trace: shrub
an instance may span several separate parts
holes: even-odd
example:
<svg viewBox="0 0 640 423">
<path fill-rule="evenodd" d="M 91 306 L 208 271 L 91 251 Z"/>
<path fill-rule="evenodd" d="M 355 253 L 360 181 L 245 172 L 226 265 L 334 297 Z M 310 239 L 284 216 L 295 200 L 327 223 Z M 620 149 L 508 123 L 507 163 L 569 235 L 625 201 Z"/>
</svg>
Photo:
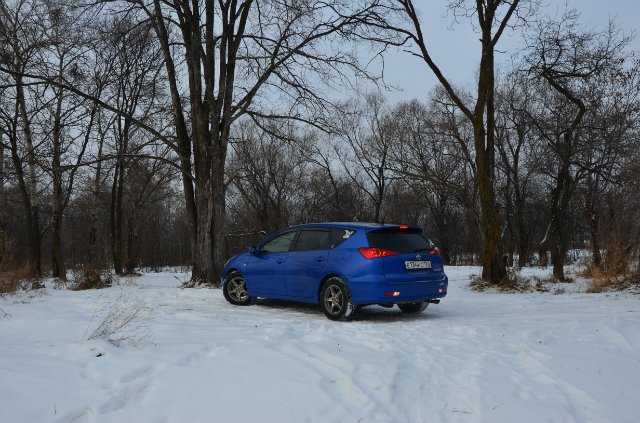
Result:
<svg viewBox="0 0 640 423">
<path fill-rule="evenodd" d="M 532 290 L 531 281 L 527 278 L 523 277 L 518 269 L 514 268 L 508 268 L 506 277 L 498 284 L 493 284 L 477 275 L 471 276 L 471 280 L 469 286 L 471 290 L 482 292 L 490 288 L 494 288 L 501 292 L 528 292 Z"/>
<path fill-rule="evenodd" d="M 638 289 L 640 284 L 640 270 L 634 262 L 634 257 L 638 256 L 637 248 L 617 242 L 612 244 L 608 250 L 604 251 L 602 266 L 597 266 L 592 263 L 588 263 L 578 275 L 591 279 L 587 288 L 587 292 L 594 293 L 614 290 L 623 290 L 633 288 Z"/>
<path fill-rule="evenodd" d="M 113 276 L 110 270 L 102 267 L 89 264 L 86 264 L 72 270 L 73 280 L 71 287 L 72 290 L 102 289 L 111 286 L 113 282 Z"/>
<path fill-rule="evenodd" d="M 118 297 L 108 303 L 102 310 L 98 310 L 94 315 L 88 326 L 83 339 L 89 340 L 98 339 L 103 339 L 116 346 L 120 346 L 124 344 L 129 344 L 136 346 L 149 339 L 152 322 L 152 310 L 147 304 L 140 300 L 133 300 L 121 293 Z M 103 320 L 87 335 L 92 326 L 93 319 L 97 314 L 104 315 Z"/>
<path fill-rule="evenodd" d="M 608 272 L 599 270 L 597 268 L 591 270 L 592 278 L 587 287 L 587 292 L 592 293 L 596 293 L 608 291 L 616 291 L 632 289 L 633 290 L 640 291 L 640 271 L 637 270 L 620 275 L 610 274 Z"/>
<path fill-rule="evenodd" d="M 0 263 L 0 295 L 12 294 L 20 290 L 25 290 L 27 291 L 41 289 L 45 287 L 41 280 L 34 278 L 34 266 L 28 261 L 23 262 L 17 269 L 10 269 L 9 264 L 5 261 L 7 257 L 11 257 L 11 254 L 3 253 Z"/>
<path fill-rule="evenodd" d="M 0 275 L 0 295 L 11 294 L 18 290 L 20 283 L 13 272 L 2 272 Z"/>
</svg>

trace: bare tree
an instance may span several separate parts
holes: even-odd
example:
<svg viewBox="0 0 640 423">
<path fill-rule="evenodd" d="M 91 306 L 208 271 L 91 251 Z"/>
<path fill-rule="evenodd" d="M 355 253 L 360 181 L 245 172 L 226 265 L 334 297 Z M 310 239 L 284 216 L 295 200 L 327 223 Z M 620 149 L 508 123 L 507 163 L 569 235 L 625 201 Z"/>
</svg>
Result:
<svg viewBox="0 0 640 423">
<path fill-rule="evenodd" d="M 295 142 L 289 141 L 295 137 L 293 133 L 280 137 L 275 136 L 279 129 L 273 128 L 267 134 L 250 121 L 239 127 L 237 140 L 233 144 L 233 151 L 228 168 L 229 182 L 242 199 L 238 204 L 244 212 L 250 211 L 257 219 L 257 229 L 272 232 L 291 223 L 295 200 L 300 191 L 305 178 L 306 162 Z"/>
<path fill-rule="evenodd" d="M 354 36 L 355 26 L 375 15 L 377 1 L 340 2 L 336 1 L 324 2 L 279 0 L 262 2 L 229 0 L 194 2 L 149 0 L 144 1 L 109 2 L 118 10 L 140 9 L 153 25 L 162 50 L 171 97 L 177 147 L 180 157 L 186 206 L 189 218 L 194 259 L 192 277 L 193 283 L 204 282 L 217 283 L 224 260 L 225 192 L 224 175 L 231 125 L 242 116 L 249 115 L 258 121 L 265 116 L 300 119 L 313 122 L 329 104 L 313 87 L 308 75 L 315 75 L 318 81 L 331 82 L 332 75 L 342 78 L 347 77 L 340 69 L 352 71 L 365 76 L 354 52 L 345 52 L 337 42 Z M 279 95 L 288 105 L 284 108 L 269 107 L 260 100 Z M 181 81 L 188 81 L 188 92 L 183 96 Z M 334 42 L 330 47 L 322 42 Z M 184 78 L 179 74 L 184 69 Z"/>
<path fill-rule="evenodd" d="M 47 32 L 40 18 L 43 14 L 42 4 L 33 0 L 17 0 L 8 5 L 3 2 L 0 12 L 2 47 L 2 60 L 0 64 L 3 68 L 12 72 L 4 96 L 10 96 L 13 103 L 12 109 L 3 109 L 3 118 L 8 136 L 13 165 L 21 194 L 25 220 L 28 233 L 29 257 L 28 261 L 33 275 L 40 275 L 42 270 L 41 257 L 41 240 L 40 209 L 36 155 L 31 120 L 32 114 L 29 108 L 27 98 L 30 86 L 22 76 L 35 59 L 37 54 L 46 42 L 40 35 Z"/>
<path fill-rule="evenodd" d="M 41 125 L 50 126 L 51 130 L 42 130 L 44 147 L 42 166 L 51 179 L 52 192 L 51 201 L 51 242 L 52 276 L 66 279 L 65 255 L 62 244 L 63 214 L 74 191 L 75 178 L 84 158 L 93 128 L 98 107 L 96 103 L 70 94 L 57 84 L 48 90 L 50 99 L 44 106 L 46 110 L 45 120 Z M 49 40 L 45 49 L 41 50 L 39 62 L 35 65 L 41 68 L 53 78 L 61 82 L 66 81 L 78 86 L 82 86 L 96 98 L 100 98 L 102 86 L 86 78 L 90 72 L 88 57 L 90 48 L 89 40 L 76 4 L 72 1 L 52 1 L 45 3 L 45 14 L 41 17 L 47 25 Z"/>
<path fill-rule="evenodd" d="M 507 28 L 519 22 L 524 22 L 534 9 L 536 2 L 528 1 L 477 0 L 473 2 L 464 0 L 456 0 L 449 3 L 449 8 L 457 14 L 461 14 L 474 20 L 480 36 L 481 54 L 477 77 L 477 92 L 474 100 L 470 103 L 450 82 L 433 59 L 430 52 L 430 46 L 424 36 L 419 14 L 412 0 L 397 0 L 392 2 L 397 7 L 402 18 L 408 22 L 404 25 L 387 22 L 384 26 L 399 33 L 415 46 L 415 50 L 409 50 L 412 54 L 422 59 L 427 67 L 433 72 L 452 101 L 461 111 L 464 117 L 472 124 L 474 133 L 474 164 L 481 215 L 482 242 L 483 246 L 482 259 L 483 268 L 482 277 L 495 284 L 500 283 L 506 277 L 506 271 L 502 256 L 502 230 L 495 196 L 495 93 L 494 56 L 497 44 Z"/>
<path fill-rule="evenodd" d="M 344 167 L 340 159 L 339 149 L 335 146 L 341 142 L 337 134 L 330 134 L 314 132 L 307 143 L 302 144 L 301 152 L 310 165 L 310 173 L 308 183 L 308 190 L 316 207 L 312 207 L 310 215 L 319 221 L 340 221 L 363 220 L 367 219 L 362 191 L 354 185 L 351 177 L 343 171 Z"/>
<path fill-rule="evenodd" d="M 373 212 L 369 219 L 381 223 L 386 220 L 383 207 L 388 199 L 387 190 L 396 177 L 391 168 L 389 161 L 394 141 L 389 130 L 389 114 L 383 97 L 379 94 L 370 94 L 365 97 L 365 103 L 350 106 L 344 105 L 345 110 L 338 113 L 342 117 L 339 133 L 340 138 L 344 141 L 347 151 L 336 150 L 336 155 L 350 179 L 369 199 L 373 207 Z"/>
<path fill-rule="evenodd" d="M 503 187 L 505 212 L 508 232 L 517 240 L 518 265 L 521 269 L 528 263 L 532 248 L 531 240 L 536 225 L 532 224 L 533 217 L 526 211 L 530 210 L 538 175 L 540 171 L 540 162 L 543 156 L 539 143 L 535 143 L 535 126 L 529 113 L 530 108 L 535 100 L 533 83 L 517 71 L 511 73 L 504 78 L 500 89 L 497 93 L 497 103 L 496 136 L 500 161 L 498 166 L 504 174 L 504 182 Z"/>
<path fill-rule="evenodd" d="M 394 171 L 403 176 L 405 181 L 412 186 L 415 192 L 419 193 L 420 205 L 429 209 L 435 224 L 441 248 L 449 257 L 457 250 L 454 246 L 462 229 L 455 222 L 460 214 L 460 209 L 464 209 L 463 215 L 471 217 L 471 232 L 479 234 L 477 238 L 481 238 L 481 219 L 477 199 L 478 186 L 476 182 L 475 163 L 472 147 L 473 143 L 473 128 L 442 89 L 436 89 L 428 106 L 416 101 L 399 104 L 391 113 L 392 128 L 390 136 L 397 142 L 391 154 L 391 161 Z M 467 245 L 473 253 L 478 250 L 471 245 Z"/>
<path fill-rule="evenodd" d="M 525 64 L 531 73 L 543 79 L 557 96 L 548 95 L 547 112 L 550 118 L 547 125 L 537 125 L 542 138 L 548 143 L 557 161 L 553 187 L 550 196 L 550 220 L 545 237 L 541 243 L 542 248 L 550 247 L 553 267 L 553 274 L 559 280 L 565 280 L 564 265 L 568 244 L 566 231 L 567 225 L 567 212 L 576 181 L 572 169 L 576 159 L 576 150 L 583 142 L 582 123 L 590 107 L 587 103 L 589 82 L 609 69 L 619 60 L 623 49 L 629 38 L 621 37 L 612 22 L 604 32 L 589 31 L 581 28 L 578 13 L 572 9 L 563 13 L 559 19 L 550 18 L 538 26 L 538 31 L 528 47 L 530 52 L 525 59 Z"/>
<path fill-rule="evenodd" d="M 638 145 L 633 132 L 637 125 L 640 102 L 640 63 L 636 60 L 626 65 L 625 60 L 619 60 L 607 71 L 594 77 L 588 86 L 589 112 L 585 118 L 582 141 L 577 150 L 576 166 L 583 179 L 584 199 L 584 211 L 590 236 L 593 265 L 599 268 L 602 264 L 600 222 L 602 218 L 603 198 L 612 185 L 619 185 L 624 182 L 623 176 L 626 158 L 631 157 Z M 618 247 L 609 243 L 608 250 Z"/>
<path fill-rule="evenodd" d="M 154 116 L 163 105 L 158 103 L 158 97 L 162 97 L 162 89 L 157 87 L 163 82 L 160 76 L 162 65 L 162 52 L 153 39 L 153 27 L 148 24 L 138 24 L 131 19 L 105 21 L 108 32 L 102 36 L 106 60 L 111 60 L 109 94 L 117 109 L 125 113 L 116 116 L 111 124 L 112 130 L 112 145 L 114 160 L 113 176 L 111 186 L 110 225 L 112 258 L 116 274 L 121 274 L 125 265 L 125 240 L 123 236 L 125 223 L 124 212 L 124 196 L 127 174 L 138 162 L 137 154 L 143 152 L 144 146 L 157 140 L 139 128 L 132 117 L 136 115 L 136 120 L 146 122 L 153 126 Z"/>
</svg>

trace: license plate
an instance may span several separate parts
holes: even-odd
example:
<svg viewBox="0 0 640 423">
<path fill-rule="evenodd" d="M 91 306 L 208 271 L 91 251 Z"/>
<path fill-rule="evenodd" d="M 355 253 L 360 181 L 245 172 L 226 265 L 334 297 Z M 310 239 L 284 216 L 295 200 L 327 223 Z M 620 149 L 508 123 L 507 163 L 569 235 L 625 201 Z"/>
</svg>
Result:
<svg viewBox="0 0 640 423">
<path fill-rule="evenodd" d="M 408 270 L 429 269 L 431 269 L 432 266 L 430 261 L 405 261 L 405 269 Z"/>
</svg>

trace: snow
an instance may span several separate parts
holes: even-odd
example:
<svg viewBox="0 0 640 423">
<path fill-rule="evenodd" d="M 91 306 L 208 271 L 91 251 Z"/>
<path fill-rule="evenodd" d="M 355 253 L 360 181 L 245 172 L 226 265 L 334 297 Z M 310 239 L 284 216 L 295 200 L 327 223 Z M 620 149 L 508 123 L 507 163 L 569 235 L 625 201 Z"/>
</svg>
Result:
<svg viewBox="0 0 640 423">
<path fill-rule="evenodd" d="M 48 287 L 40 294 L 20 293 L 0 300 L 0 422 L 469 422 L 637 422 L 640 415 L 640 296 L 630 293 L 585 294 L 583 283 L 566 284 L 566 293 L 479 293 L 468 290 L 469 275 L 480 271 L 472 267 L 449 267 L 449 295 L 438 305 L 430 305 L 423 315 L 405 316 L 396 308 L 371 307 L 361 310 L 352 323 L 330 322 L 315 306 L 265 300 L 248 307 L 235 307 L 225 302 L 219 289 L 177 289 L 185 274 L 151 273 L 135 279 L 135 284 L 118 285 L 105 290 L 76 292 Z M 110 310 L 121 304 L 143 311 L 129 326 L 131 340 L 117 347 L 103 339 L 88 339 Z M 549 271 L 527 270 L 528 274 L 547 276 Z"/>
</svg>

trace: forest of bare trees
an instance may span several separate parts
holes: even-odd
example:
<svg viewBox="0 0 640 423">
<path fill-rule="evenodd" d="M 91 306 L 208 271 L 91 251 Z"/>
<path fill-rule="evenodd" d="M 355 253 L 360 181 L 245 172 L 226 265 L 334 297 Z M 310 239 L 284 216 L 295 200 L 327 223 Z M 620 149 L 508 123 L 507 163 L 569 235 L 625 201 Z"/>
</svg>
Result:
<svg viewBox="0 0 640 423">
<path fill-rule="evenodd" d="M 411 0 L 306 1 L 302 0 L 0 0 L 0 273 L 35 278 L 49 275 L 64 280 L 71 269 L 105 269 L 129 275 L 141 267 L 188 266 L 192 269 L 192 283 L 219 284 L 220 270 L 228 257 L 259 241 L 266 234 L 291 224 L 319 221 L 366 221 L 420 225 L 442 250 L 448 264 L 482 264 L 483 278 L 497 285 L 508 279 L 508 266 L 551 265 L 555 279 L 566 280 L 564 268 L 574 250 L 588 250 L 592 268 L 621 274 L 640 261 L 640 61 L 629 47 L 631 38 L 613 23 L 601 29 L 586 27 L 577 11 L 567 10 L 549 15 L 536 1 L 450 1 L 450 8 L 476 28 L 479 38 L 474 90 L 455 86 L 430 55 L 432 45 L 423 36 L 419 17 L 430 10 L 417 10 Z M 439 83 L 430 93 L 394 104 L 385 99 L 385 81 L 369 63 L 397 46 L 420 58 Z M 525 40 L 510 66 L 496 66 L 493 55 L 506 31 Z"/>
</svg>

